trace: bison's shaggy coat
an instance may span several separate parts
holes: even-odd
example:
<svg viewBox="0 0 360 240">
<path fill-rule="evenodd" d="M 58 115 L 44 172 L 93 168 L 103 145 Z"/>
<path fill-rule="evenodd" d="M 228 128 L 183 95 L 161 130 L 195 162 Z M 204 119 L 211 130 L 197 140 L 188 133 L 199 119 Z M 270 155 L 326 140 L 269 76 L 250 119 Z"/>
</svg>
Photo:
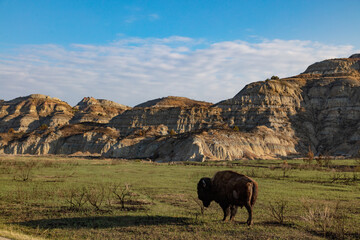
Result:
<svg viewBox="0 0 360 240">
<path fill-rule="evenodd" d="M 244 175 L 231 171 L 221 171 L 216 173 L 212 179 L 208 178 L 201 178 L 197 186 L 198 197 L 203 203 L 205 207 L 208 207 L 212 200 L 216 202 L 220 205 L 223 210 L 224 214 L 224 221 L 230 213 L 230 220 L 233 220 L 236 214 L 238 206 L 243 207 L 244 205 L 247 210 L 249 215 L 247 220 L 247 224 L 250 225 L 252 224 L 252 208 L 255 203 L 257 197 L 258 187 L 257 183 L 252 179 Z"/>
</svg>

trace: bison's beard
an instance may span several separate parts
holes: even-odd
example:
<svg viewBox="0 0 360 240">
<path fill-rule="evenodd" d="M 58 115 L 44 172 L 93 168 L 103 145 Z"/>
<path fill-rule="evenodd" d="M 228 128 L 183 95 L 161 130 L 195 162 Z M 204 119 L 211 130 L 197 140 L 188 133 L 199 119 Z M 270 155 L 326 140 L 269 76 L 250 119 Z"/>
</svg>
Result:
<svg viewBox="0 0 360 240">
<path fill-rule="evenodd" d="M 209 206 L 211 202 L 209 201 L 203 201 L 204 208 L 205 207 L 209 207 Z"/>
</svg>

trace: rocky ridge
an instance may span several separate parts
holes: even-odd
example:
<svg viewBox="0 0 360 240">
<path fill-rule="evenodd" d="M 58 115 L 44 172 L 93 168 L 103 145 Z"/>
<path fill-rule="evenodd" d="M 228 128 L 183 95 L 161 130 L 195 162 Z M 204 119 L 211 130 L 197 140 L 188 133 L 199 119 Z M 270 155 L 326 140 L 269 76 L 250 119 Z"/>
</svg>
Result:
<svg viewBox="0 0 360 240">
<path fill-rule="evenodd" d="M 107 123 L 114 117 L 132 108 L 130 107 L 107 100 L 103 99 L 96 99 L 92 97 L 85 97 L 73 108 L 75 115 L 71 122 L 71 123 L 90 122 L 103 123 Z"/>
<path fill-rule="evenodd" d="M 302 73 L 293 77 L 255 82 L 248 85 L 232 98 L 213 105 L 209 103 L 178 97 L 170 97 L 152 100 L 132 108 L 109 101 L 85 97 L 75 108 L 60 100 L 41 95 L 36 95 L 0 102 L 0 153 L 13 154 L 74 154 L 78 153 L 95 154 L 107 157 L 134 158 L 148 158 L 158 161 L 176 161 L 181 160 L 202 161 L 289 157 L 306 155 L 309 147 L 318 155 L 323 154 L 353 156 L 358 154 L 360 147 L 360 54 L 355 54 L 348 58 L 332 59 L 312 64 Z M 41 127 L 44 123 L 48 128 Z"/>
</svg>

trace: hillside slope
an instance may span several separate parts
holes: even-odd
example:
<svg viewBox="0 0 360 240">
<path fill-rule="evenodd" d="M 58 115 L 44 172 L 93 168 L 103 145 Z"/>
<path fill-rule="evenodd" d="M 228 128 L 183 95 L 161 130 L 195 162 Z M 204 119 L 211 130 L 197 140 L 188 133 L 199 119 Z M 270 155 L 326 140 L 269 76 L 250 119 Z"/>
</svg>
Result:
<svg viewBox="0 0 360 240">
<path fill-rule="evenodd" d="M 132 158 L 148 158 L 159 161 L 191 160 L 195 161 L 290 157 L 306 155 L 310 147 L 315 154 L 324 154 L 353 156 L 359 153 L 360 145 L 360 54 L 355 54 L 348 58 L 332 59 L 312 64 L 302 73 L 293 77 L 255 82 L 248 85 L 232 98 L 213 105 L 207 103 L 180 97 L 170 97 L 151 100 L 132 108 L 109 101 L 90 98 L 85 98 L 73 108 L 60 100 L 41 95 L 32 95 L 8 101 L 0 102 L 0 153 L 13 154 L 94 154 L 109 157 Z M 48 128 L 40 127 L 45 124 Z"/>
</svg>

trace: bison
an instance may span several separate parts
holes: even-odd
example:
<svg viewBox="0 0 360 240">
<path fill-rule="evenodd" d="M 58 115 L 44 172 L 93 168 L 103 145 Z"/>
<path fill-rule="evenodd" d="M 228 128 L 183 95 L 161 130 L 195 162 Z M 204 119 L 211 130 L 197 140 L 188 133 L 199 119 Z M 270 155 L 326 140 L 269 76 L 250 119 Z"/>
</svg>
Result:
<svg viewBox="0 0 360 240">
<path fill-rule="evenodd" d="M 250 225 L 252 224 L 252 208 L 255 203 L 257 196 L 258 190 L 258 186 L 256 182 L 252 179 L 244 175 L 231 171 L 220 171 L 215 174 L 212 179 L 208 178 L 203 178 L 199 181 L 197 186 L 198 198 L 202 201 L 204 206 L 208 207 L 212 201 L 216 202 L 220 205 L 223 210 L 224 214 L 223 221 L 225 221 L 230 212 L 230 220 L 233 220 L 236 214 L 238 206 L 242 207 L 245 206 L 248 212 L 247 224 Z"/>
</svg>

